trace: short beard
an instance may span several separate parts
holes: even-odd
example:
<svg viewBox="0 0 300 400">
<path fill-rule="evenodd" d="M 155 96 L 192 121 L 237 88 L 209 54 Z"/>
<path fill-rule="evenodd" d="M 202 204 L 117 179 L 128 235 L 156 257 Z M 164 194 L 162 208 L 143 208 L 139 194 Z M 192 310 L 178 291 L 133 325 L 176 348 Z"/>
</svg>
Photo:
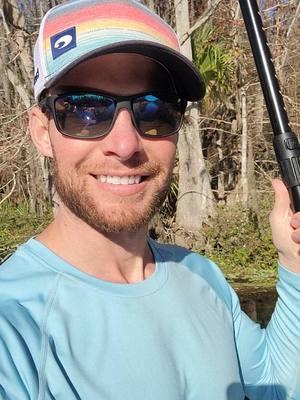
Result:
<svg viewBox="0 0 300 400">
<path fill-rule="evenodd" d="M 76 216 L 98 232 L 104 234 L 128 232 L 136 232 L 142 228 L 147 227 L 150 221 L 156 212 L 163 203 L 168 193 L 171 181 L 172 171 L 164 172 L 159 165 L 144 165 L 143 170 L 150 174 L 152 179 L 157 179 L 155 183 L 155 189 L 151 194 L 136 195 L 134 206 L 132 200 L 125 199 L 121 198 L 114 210 L 109 210 L 105 208 L 101 208 L 101 198 L 99 201 L 100 206 L 98 207 L 95 199 L 89 194 L 87 181 L 80 180 L 80 166 L 72 171 L 63 171 L 59 169 L 58 163 L 54 156 L 53 163 L 53 171 L 54 185 L 61 202 Z"/>
</svg>

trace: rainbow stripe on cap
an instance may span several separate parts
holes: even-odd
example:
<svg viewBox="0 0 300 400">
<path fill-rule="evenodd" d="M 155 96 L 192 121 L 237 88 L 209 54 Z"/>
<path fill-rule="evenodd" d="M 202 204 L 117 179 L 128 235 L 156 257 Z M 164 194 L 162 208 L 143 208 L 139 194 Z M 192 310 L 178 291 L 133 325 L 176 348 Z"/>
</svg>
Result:
<svg viewBox="0 0 300 400">
<path fill-rule="evenodd" d="M 122 45 L 128 44 L 132 47 L 138 44 L 149 48 L 166 49 L 175 54 L 180 54 L 180 46 L 175 33 L 168 24 L 157 15 L 146 7 L 135 0 L 72 0 L 50 9 L 42 21 L 38 38 L 35 48 L 34 60 L 35 64 L 35 98 L 37 99 L 44 89 L 51 86 L 64 73 L 83 60 L 93 55 L 110 52 L 114 49 L 121 49 Z"/>
</svg>

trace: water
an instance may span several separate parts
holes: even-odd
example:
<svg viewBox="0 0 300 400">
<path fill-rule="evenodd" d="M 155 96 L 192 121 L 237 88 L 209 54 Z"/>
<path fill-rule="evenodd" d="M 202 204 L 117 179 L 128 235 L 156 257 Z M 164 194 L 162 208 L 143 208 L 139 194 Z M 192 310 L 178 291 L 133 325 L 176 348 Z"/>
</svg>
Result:
<svg viewBox="0 0 300 400">
<path fill-rule="evenodd" d="M 264 328 L 270 320 L 277 298 L 277 293 L 274 287 L 268 288 L 256 287 L 242 286 L 235 289 L 240 299 L 241 304 L 242 308 L 249 316 L 253 320 L 260 323 Z"/>
</svg>

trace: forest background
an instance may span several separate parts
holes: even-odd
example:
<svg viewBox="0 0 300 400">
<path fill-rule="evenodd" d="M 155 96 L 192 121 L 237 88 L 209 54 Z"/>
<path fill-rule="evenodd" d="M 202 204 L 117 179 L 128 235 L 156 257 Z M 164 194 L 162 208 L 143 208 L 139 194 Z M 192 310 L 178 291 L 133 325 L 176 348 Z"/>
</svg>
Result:
<svg viewBox="0 0 300 400">
<path fill-rule="evenodd" d="M 228 279 L 235 285 L 245 282 L 257 285 L 274 285 L 276 272 L 277 257 L 272 243 L 268 217 L 273 201 L 271 179 L 278 175 L 272 144 L 272 133 L 240 10 L 237 0 L 145 0 L 141 2 L 153 9 L 175 28 L 178 34 L 184 53 L 193 60 L 202 73 L 207 85 L 207 95 L 201 103 L 190 103 L 183 128 L 179 138 L 178 155 L 169 196 L 152 223 L 150 232 L 152 236 L 163 242 L 184 245 L 210 257 L 220 265 Z M 29 140 L 27 126 L 27 110 L 33 105 L 32 79 L 33 75 L 32 52 L 41 18 L 49 8 L 62 1 L 53 0 L 0 0 L 0 225 L 0 261 L 5 259 L 19 244 L 40 231 L 52 219 L 53 195 L 55 190 L 52 183 L 51 162 L 37 154 Z M 299 131 L 300 113 L 300 72 L 299 68 L 300 48 L 300 0 L 258 0 L 260 9 L 293 131 Z"/>
</svg>

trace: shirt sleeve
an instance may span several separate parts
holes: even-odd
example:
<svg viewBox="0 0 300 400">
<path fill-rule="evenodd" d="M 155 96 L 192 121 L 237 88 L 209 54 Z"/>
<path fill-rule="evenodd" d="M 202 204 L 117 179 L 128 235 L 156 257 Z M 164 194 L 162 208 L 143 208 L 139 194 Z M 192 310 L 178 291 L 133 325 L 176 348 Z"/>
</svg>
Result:
<svg viewBox="0 0 300 400">
<path fill-rule="evenodd" d="M 260 325 L 253 322 L 241 310 L 238 298 L 232 289 L 232 300 L 236 344 L 243 378 L 245 386 L 246 395 L 252 400 L 300 400 L 300 275 L 289 271 L 283 267 L 279 265 L 279 280 L 277 286 L 278 298 L 273 315 L 266 329 L 261 329 Z"/>
</svg>

